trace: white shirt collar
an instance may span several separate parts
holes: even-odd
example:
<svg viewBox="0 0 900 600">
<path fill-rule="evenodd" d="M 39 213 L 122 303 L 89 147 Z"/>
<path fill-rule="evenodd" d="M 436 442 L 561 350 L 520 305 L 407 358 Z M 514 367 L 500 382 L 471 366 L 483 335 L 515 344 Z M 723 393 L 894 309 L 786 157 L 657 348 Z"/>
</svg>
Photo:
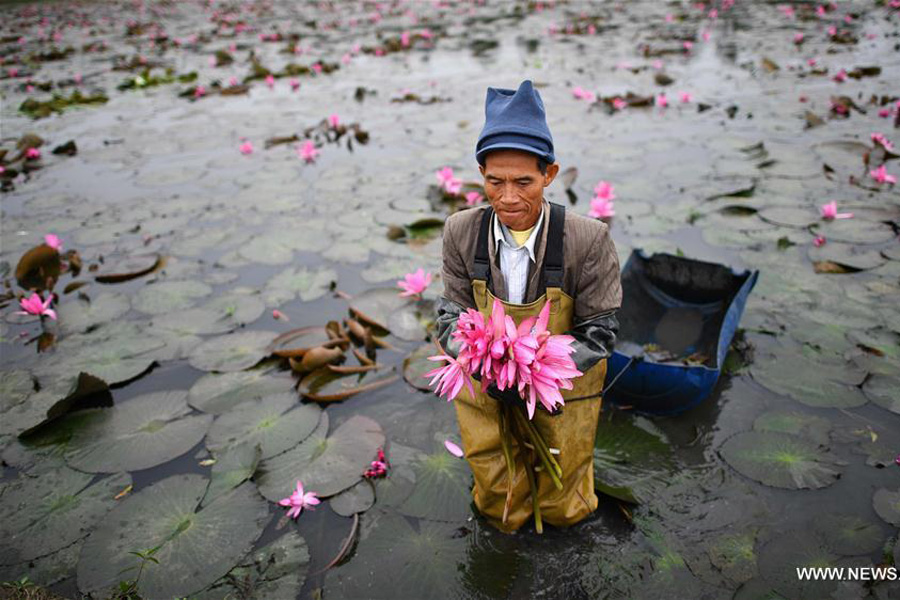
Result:
<svg viewBox="0 0 900 600">
<path fill-rule="evenodd" d="M 515 244 L 512 235 L 506 225 L 501 223 L 495 212 L 492 217 L 493 221 L 493 230 L 495 241 L 495 250 L 498 249 L 501 242 L 505 244 L 512 249 L 518 248 Z M 536 225 L 523 245 L 527 250 L 532 262 L 536 262 L 534 248 L 544 220 L 545 209 L 542 204 L 542 211 L 541 215 L 537 221 Z"/>
</svg>

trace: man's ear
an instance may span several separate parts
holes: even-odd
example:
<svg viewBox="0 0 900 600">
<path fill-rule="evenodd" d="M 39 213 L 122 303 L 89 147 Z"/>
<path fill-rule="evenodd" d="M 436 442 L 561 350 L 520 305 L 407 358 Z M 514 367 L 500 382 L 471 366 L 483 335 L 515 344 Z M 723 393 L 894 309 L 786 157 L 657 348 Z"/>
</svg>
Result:
<svg viewBox="0 0 900 600">
<path fill-rule="evenodd" d="M 560 166 L 558 162 L 555 162 L 547 166 L 547 172 L 544 176 L 544 187 L 549 186 L 555 178 L 559 172 Z"/>
<path fill-rule="evenodd" d="M 479 163 L 479 166 L 478 166 L 480 174 L 481 174 L 483 178 L 485 175 L 485 170 L 484 166 Z"/>
</svg>

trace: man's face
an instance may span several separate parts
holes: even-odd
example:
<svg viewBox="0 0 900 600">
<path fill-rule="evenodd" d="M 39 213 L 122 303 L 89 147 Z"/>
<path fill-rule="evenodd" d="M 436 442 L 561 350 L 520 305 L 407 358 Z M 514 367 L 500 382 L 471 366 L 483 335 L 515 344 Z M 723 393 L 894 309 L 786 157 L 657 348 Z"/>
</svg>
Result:
<svg viewBox="0 0 900 600">
<path fill-rule="evenodd" d="M 547 174 L 542 174 L 538 168 L 536 155 L 528 152 L 514 149 L 501 149 L 489 153 L 486 157 L 484 166 L 479 165 L 479 170 L 483 176 L 485 193 L 493 209 L 502 223 L 513 230 L 525 230 L 535 225 L 541 214 L 543 194 L 543 189 L 552 182 L 559 170 L 558 162 L 547 166 Z"/>
</svg>

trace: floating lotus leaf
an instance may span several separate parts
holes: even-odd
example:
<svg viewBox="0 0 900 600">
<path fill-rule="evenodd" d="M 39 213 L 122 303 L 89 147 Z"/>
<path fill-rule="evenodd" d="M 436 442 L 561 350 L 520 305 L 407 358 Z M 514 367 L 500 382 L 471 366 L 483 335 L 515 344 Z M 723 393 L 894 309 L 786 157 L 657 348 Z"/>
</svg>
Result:
<svg viewBox="0 0 900 600">
<path fill-rule="evenodd" d="M 814 530 L 825 543 L 829 550 L 841 555 L 850 556 L 868 554 L 875 551 L 881 547 L 883 542 L 882 526 L 877 523 L 857 515 L 846 514 L 844 515 L 824 515 L 814 520 Z"/>
<path fill-rule="evenodd" d="M 70 466 L 88 472 L 136 471 L 162 464 L 188 451 L 203 439 L 213 419 L 212 415 L 190 415 L 192 409 L 186 404 L 187 391 L 168 391 L 145 394 L 110 408 L 91 409 L 91 417 L 75 432 L 70 441 L 66 460 Z"/>
<path fill-rule="evenodd" d="M 240 371 L 252 367 L 270 354 L 268 347 L 277 334 L 271 331 L 246 331 L 221 336 L 208 340 L 196 347 L 189 357 L 190 365 L 200 370 L 224 372 Z"/>
<path fill-rule="evenodd" d="M 354 416 L 348 419 L 330 435 L 326 437 L 328 429 L 328 413 L 323 413 L 318 427 L 310 436 L 295 448 L 261 463 L 257 480 L 261 493 L 271 501 L 276 502 L 289 495 L 298 480 L 302 482 L 305 490 L 315 492 L 322 498 L 334 495 L 352 486 L 360 480 L 364 471 L 375 457 L 378 448 L 384 446 L 384 435 L 379 425 L 368 417 Z"/>
<path fill-rule="evenodd" d="M 346 517 L 350 517 L 355 514 L 364 512 L 371 508 L 375 501 L 375 494 L 373 485 L 368 481 L 363 480 L 346 490 L 332 497 L 329 501 L 332 510 L 339 515 Z"/>
<path fill-rule="evenodd" d="M 105 339 L 101 336 L 94 336 L 92 331 L 90 335 L 74 336 L 67 338 L 58 345 L 56 353 L 48 360 L 38 365 L 37 370 L 38 378 L 43 385 L 48 381 L 65 375 L 83 372 L 88 373 L 103 380 L 111 386 L 125 382 L 137 377 L 147 371 L 153 364 L 158 356 L 156 352 L 165 346 L 165 340 L 147 334 L 137 338 L 117 335 Z M 105 326 L 95 331 L 100 332 Z"/>
<path fill-rule="evenodd" d="M 813 209 L 784 206 L 772 206 L 761 209 L 758 214 L 761 219 L 774 225 L 794 227 L 806 227 L 819 221 L 822 216 Z"/>
<path fill-rule="evenodd" d="M 162 281 L 147 285 L 138 292 L 133 301 L 133 308 L 146 313 L 155 315 L 168 313 L 184 309 L 193 305 L 197 299 L 212 294 L 212 288 L 204 283 L 197 281 L 188 280 L 184 281 Z"/>
<path fill-rule="evenodd" d="M 124 499 L 89 537 L 82 551 L 77 571 L 79 589 L 85 592 L 108 591 L 126 576 L 135 577 L 141 559 L 129 553 L 159 547 L 154 556 L 160 563 L 145 562 L 137 592 L 144 598 L 170 598 L 186 596 L 205 588 L 226 574 L 250 549 L 262 532 L 269 517 L 268 506 L 248 481 L 200 509 L 196 510 L 209 482 L 199 474 L 178 474 L 159 481 Z"/>
<path fill-rule="evenodd" d="M 32 248 L 23 254 L 16 267 L 15 274 L 18 285 L 26 290 L 31 289 L 43 291 L 48 289 L 52 289 L 59 277 L 61 264 L 59 252 L 55 249 L 45 244 L 41 244 Z"/>
<path fill-rule="evenodd" d="M 94 274 L 95 280 L 101 283 L 119 283 L 140 277 L 153 271 L 161 264 L 162 258 L 158 253 L 150 253 L 141 255 L 129 256 L 119 260 L 106 260 Z"/>
<path fill-rule="evenodd" d="M 216 454 L 216 461 L 212 468 L 209 486 L 200 506 L 205 506 L 220 496 L 251 478 L 260 462 L 261 449 L 259 444 L 245 443 L 238 445 L 231 445 Z"/>
<path fill-rule="evenodd" d="M 873 505 L 877 514 L 888 523 L 895 526 L 900 526 L 900 489 L 892 491 L 885 488 L 881 488 L 876 491 L 873 497 Z"/>
<path fill-rule="evenodd" d="M 30 581 L 46 588 L 66 579 L 74 576 L 78 560 L 84 541 L 80 540 L 56 552 L 26 562 L 13 565 L 0 566 L 0 581 L 9 582 L 17 581 L 26 576 Z"/>
<path fill-rule="evenodd" d="M 242 325 L 251 323 L 260 317 L 265 310 L 265 305 L 259 294 L 237 293 L 231 293 L 218 296 L 203 307 L 214 313 L 221 324 L 220 331 L 228 331 Z"/>
<path fill-rule="evenodd" d="M 110 321 L 116 320 L 130 310 L 130 301 L 126 294 L 111 292 L 104 292 L 85 300 L 80 297 L 68 299 L 60 304 L 57 315 L 61 330 L 66 334 L 83 332 L 97 325 Z"/>
<path fill-rule="evenodd" d="M 730 534 L 716 538 L 706 549 L 711 563 L 733 581 L 742 582 L 752 579 L 757 573 L 757 558 L 754 548 L 756 537 L 756 531 Z"/>
<path fill-rule="evenodd" d="M 17 435 L 27 435 L 36 431 L 49 422 L 68 413 L 87 408 L 106 406 L 112 406 L 113 402 L 109 389 L 104 381 L 81 372 L 78 376 L 59 378 L 28 398 L 27 402 L 19 403 L 3 413 L 3 417 L 0 421 L 0 434 Z"/>
<path fill-rule="evenodd" d="M 387 451 L 387 458 L 390 467 L 386 476 L 375 480 L 376 492 L 379 507 L 396 507 L 402 504 L 413 491 L 416 480 L 416 475 L 412 465 L 423 453 L 417 449 L 391 441 L 390 445 Z"/>
<path fill-rule="evenodd" d="M 671 448 L 660 432 L 644 417 L 629 418 L 602 419 L 599 423 L 595 439 L 594 458 L 595 490 L 629 502 L 636 503 L 645 501 L 659 489 L 673 472 L 675 464 Z"/>
<path fill-rule="evenodd" d="M 815 361 L 809 359 L 798 352 L 779 351 L 769 355 L 757 355 L 751 369 L 752 377 L 772 391 L 789 396 L 809 406 L 818 407 L 850 408 L 860 406 L 866 403 L 866 398 L 857 386 L 866 376 L 844 361 L 834 361 L 826 363 L 824 359 Z"/>
<path fill-rule="evenodd" d="M 316 404 L 300 404 L 298 395 L 293 391 L 271 395 L 258 399 L 249 399 L 216 419 L 209 431 L 205 445 L 215 454 L 230 446 L 247 443 L 261 445 L 261 458 L 266 459 L 286 451 L 301 442 L 315 430 L 321 417 L 322 410 Z"/>
<path fill-rule="evenodd" d="M 386 514 L 380 516 L 370 533 L 360 541 L 353 559 L 347 563 L 328 572 L 325 584 L 325 595 L 329 598 L 347 599 L 392 600 L 399 598 L 430 598 L 437 592 L 441 598 L 483 600 L 489 598 L 508 597 L 512 583 L 517 574 L 517 560 L 513 552 L 504 552 L 494 546 L 493 536 L 474 533 L 464 535 L 457 524 L 441 523 L 422 520 L 415 527 L 400 515 Z M 392 569 L 384 568 L 387 555 L 391 557 Z"/>
<path fill-rule="evenodd" d="M 451 455 L 443 447 L 433 454 L 420 454 L 410 462 L 415 475 L 415 486 L 412 492 L 398 508 L 399 512 L 410 516 L 439 521 L 463 521 L 471 515 L 470 473 L 467 463 Z"/>
<path fill-rule="evenodd" d="M 346 263 L 365 263 L 369 260 L 370 254 L 370 249 L 358 240 L 344 240 L 336 242 L 322 252 L 322 257 L 332 261 Z"/>
<path fill-rule="evenodd" d="M 387 323 L 388 329 L 394 336 L 407 341 L 423 341 L 426 337 L 426 328 L 430 321 L 422 315 L 433 313 L 433 309 L 420 308 L 414 304 L 408 304 L 401 307 L 389 315 Z"/>
<path fill-rule="evenodd" d="M 301 380 L 298 389 L 303 397 L 317 401 L 340 401 L 359 393 L 374 390 L 390 384 L 398 380 L 399 376 L 391 371 L 379 370 L 366 371 L 360 374 L 349 374 L 336 373 L 327 368 L 323 367 L 308 374 Z"/>
<path fill-rule="evenodd" d="M 92 485 L 93 476 L 61 466 L 44 469 L 36 474 L 30 473 L 4 483 L 0 488 L 0 564 L 15 564 L 54 552 L 86 536 L 91 530 L 116 504 L 114 496 L 132 482 L 128 474 L 120 473 L 104 478 Z"/>
<path fill-rule="evenodd" d="M 188 401 L 194 407 L 205 412 L 215 414 L 225 413 L 237 405 L 249 399 L 258 398 L 291 390 L 295 383 L 289 375 L 282 373 L 274 363 L 264 363 L 257 368 L 231 373 L 210 373 L 198 379 L 189 391 Z"/>
<path fill-rule="evenodd" d="M 832 431 L 832 437 L 836 442 L 852 444 L 850 448 L 855 453 L 867 455 L 866 464 L 878 468 L 893 467 L 897 452 L 897 448 L 888 435 L 880 434 L 869 425 L 863 426 L 846 425 Z"/>
<path fill-rule="evenodd" d="M 424 377 L 424 374 L 436 368 L 439 363 L 427 360 L 427 356 L 433 356 L 439 353 L 437 349 L 433 343 L 424 343 L 418 347 L 407 357 L 403 360 L 403 374 L 405 381 L 417 389 L 423 391 L 432 391 L 428 384 L 431 379 Z"/>
<path fill-rule="evenodd" d="M 858 244 L 879 244 L 889 242 L 896 236 L 891 226 L 881 222 L 856 217 L 848 219 L 837 219 L 819 222 L 815 230 L 816 234 L 826 237 L 827 245 L 833 242 L 846 242 Z"/>
<path fill-rule="evenodd" d="M 298 597 L 307 573 L 310 557 L 306 540 L 294 529 L 261 549 L 252 552 L 245 558 L 223 578 L 199 594 L 191 596 L 197 600 L 217 600 L 221 598 L 243 598 L 247 600 L 262 600 Z"/>
<path fill-rule="evenodd" d="M 296 248 L 296 241 L 299 237 L 296 232 L 280 231 L 274 231 L 256 236 L 237 249 L 238 255 L 252 262 L 273 265 L 288 264 L 293 259 L 293 252 Z"/>
<path fill-rule="evenodd" d="M 353 297 L 350 301 L 350 312 L 358 318 L 368 324 L 385 330 L 389 330 L 388 324 L 391 314 L 412 303 L 408 298 L 400 297 L 401 288 L 373 288 Z"/>
<path fill-rule="evenodd" d="M 900 379 L 897 377 L 875 374 L 870 376 L 865 382 L 862 389 L 864 394 L 874 403 L 896 414 L 900 414 Z"/>
<path fill-rule="evenodd" d="M 825 245 L 818 247 L 810 245 L 808 251 L 808 258 L 815 263 L 824 261 L 836 264 L 848 268 L 850 272 L 861 270 L 873 269 L 885 263 L 887 259 L 880 254 L 878 249 L 869 248 L 857 244 L 843 243 L 829 240 Z"/>
<path fill-rule="evenodd" d="M 775 410 L 764 413 L 756 418 L 753 424 L 754 431 L 770 431 L 791 434 L 806 438 L 820 444 L 826 444 L 829 440 L 829 432 L 831 428 L 831 421 L 823 417 L 799 412 Z"/>
<path fill-rule="evenodd" d="M 348 343 L 344 341 L 333 340 L 329 335 L 325 327 L 313 326 L 315 327 L 304 327 L 285 332 L 274 339 L 271 345 L 273 355 L 284 357 L 301 357 L 310 350 L 320 346 L 331 347 Z"/>
<path fill-rule="evenodd" d="M 834 483 L 842 473 L 836 468 L 847 464 L 816 444 L 799 437 L 788 434 L 771 432 L 750 431 L 738 433 L 726 440 L 719 451 L 724 460 L 743 475 L 769 486 L 790 489 L 812 489 L 826 487 Z"/>
<path fill-rule="evenodd" d="M 826 548 L 822 542 L 814 533 L 803 530 L 792 530 L 776 537 L 762 548 L 759 553 L 759 569 L 761 576 L 786 598 L 816 600 L 831 597 L 838 584 L 837 579 L 800 579 L 797 575 L 797 569 L 807 567 L 834 567 L 849 566 L 854 563 L 841 558 L 835 553 Z M 871 560 L 867 557 L 860 561 L 859 558 L 850 560 L 871 566 Z"/>
<path fill-rule="evenodd" d="M 13 369 L 0 372 L 0 413 L 4 413 L 11 408 L 22 403 L 35 392 L 35 382 L 31 375 L 27 370 L 21 369 Z"/>
<path fill-rule="evenodd" d="M 271 307 L 277 307 L 298 297 L 304 302 L 315 300 L 325 295 L 332 283 L 338 279 L 337 273 L 333 269 L 324 267 L 311 269 L 303 266 L 288 268 L 272 277 L 267 283 L 262 294 L 266 304 Z"/>
</svg>

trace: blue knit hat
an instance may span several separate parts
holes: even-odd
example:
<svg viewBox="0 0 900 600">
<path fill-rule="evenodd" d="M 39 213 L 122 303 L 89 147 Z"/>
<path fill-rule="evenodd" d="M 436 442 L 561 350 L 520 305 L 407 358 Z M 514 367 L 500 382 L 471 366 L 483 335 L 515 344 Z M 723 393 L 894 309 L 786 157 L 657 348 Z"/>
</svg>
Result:
<svg viewBox="0 0 900 600">
<path fill-rule="evenodd" d="M 505 148 L 519 149 L 536 154 L 551 163 L 555 162 L 554 148 L 551 133 L 547 124 L 543 102 L 538 91 L 533 88 L 532 80 L 524 80 L 516 90 L 488 87 L 485 102 L 485 123 L 476 145 L 476 159 L 483 167 L 486 155 L 490 151 Z"/>
</svg>

